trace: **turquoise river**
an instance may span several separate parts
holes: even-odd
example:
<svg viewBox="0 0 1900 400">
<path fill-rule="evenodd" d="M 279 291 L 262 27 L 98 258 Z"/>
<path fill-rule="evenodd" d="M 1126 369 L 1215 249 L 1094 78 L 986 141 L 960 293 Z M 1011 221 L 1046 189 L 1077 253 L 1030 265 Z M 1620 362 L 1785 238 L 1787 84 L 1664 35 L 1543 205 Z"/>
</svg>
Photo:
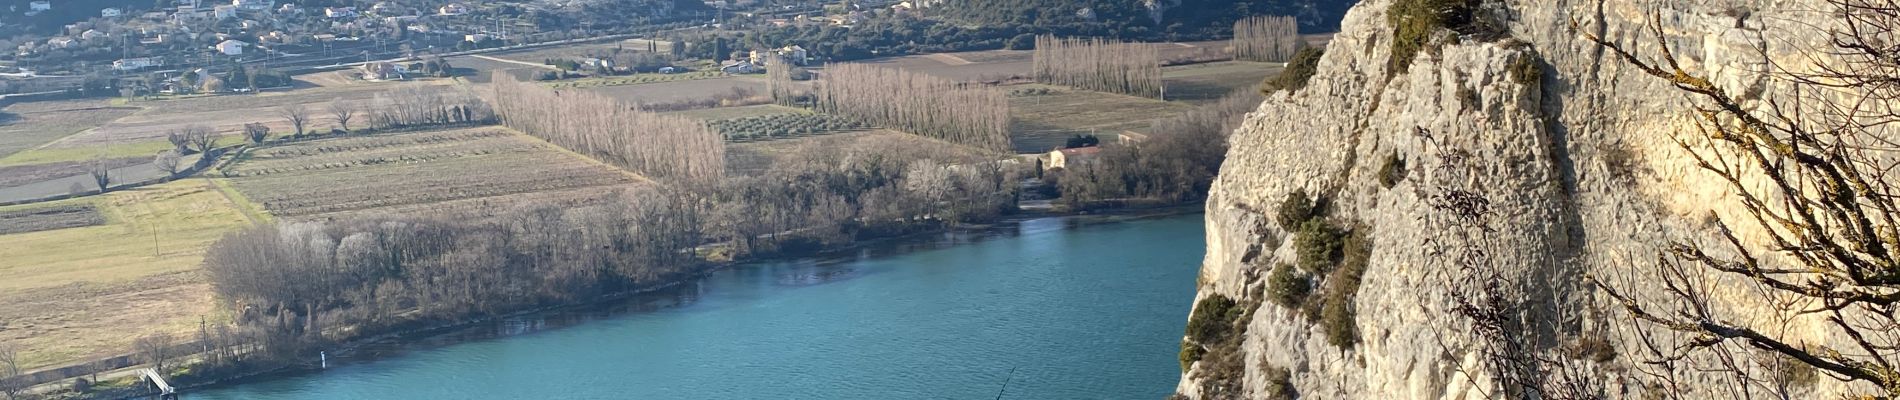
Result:
<svg viewBox="0 0 1900 400">
<path fill-rule="evenodd" d="M 724 270 L 695 283 L 611 303 L 499 320 L 452 331 L 368 345 L 344 355 L 331 355 L 327 369 L 268 377 L 186 393 L 185 400 L 273 399 L 974 399 L 1161 399 L 1171 392 L 1179 374 L 1176 357 L 1205 244 L 1201 214 L 1100 222 L 1071 218 L 1036 219 L 1004 225 L 983 233 L 948 234 L 884 244 L 833 257 L 747 264 Z"/>
</svg>

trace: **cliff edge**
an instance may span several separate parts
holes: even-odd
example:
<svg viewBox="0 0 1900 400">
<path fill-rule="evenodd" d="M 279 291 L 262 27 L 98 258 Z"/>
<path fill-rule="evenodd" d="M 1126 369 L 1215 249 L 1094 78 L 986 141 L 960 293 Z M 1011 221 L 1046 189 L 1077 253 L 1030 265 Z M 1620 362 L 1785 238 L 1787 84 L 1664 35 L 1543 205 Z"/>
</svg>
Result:
<svg viewBox="0 0 1900 400">
<path fill-rule="evenodd" d="M 1711 77 L 1721 88 L 1756 99 L 1775 90 L 1761 76 L 1766 60 L 1824 44 L 1825 34 L 1811 25 L 1826 6 L 1819 0 L 1759 1 L 1522 0 L 1468 3 L 1469 8 L 1419 24 L 1418 10 L 1456 0 L 1366 0 L 1350 11 L 1305 88 L 1271 95 L 1230 138 L 1231 150 L 1207 202 L 1207 248 L 1196 307 L 1183 348 L 1183 377 L 1176 391 L 1187 398 L 1436 399 L 1494 398 L 1510 378 L 1485 365 L 1495 351 L 1462 307 L 1488 290 L 1513 300 L 1511 334 L 1528 336 L 1529 351 L 1563 356 L 1555 362 L 1591 380 L 1613 398 L 1643 398 L 1658 389 L 1643 383 L 1639 331 L 1585 279 L 1590 277 L 1645 290 L 1647 265 L 1671 240 L 1712 240 L 1711 215 L 1728 217 L 1731 193 L 1676 145 L 1675 138 L 1692 127 L 1691 100 L 1664 80 L 1644 75 L 1583 36 L 1588 32 L 1652 57 L 1665 42 L 1688 70 Z M 1686 374 L 1683 381 L 1689 394 L 1730 390 L 1723 377 Z M 1846 388 L 1824 381 L 1799 388 L 1797 398 L 1836 396 Z M 1727 312 L 1746 313 L 1755 305 L 1726 301 Z M 1786 335 L 1804 335 L 1798 323 Z"/>
</svg>

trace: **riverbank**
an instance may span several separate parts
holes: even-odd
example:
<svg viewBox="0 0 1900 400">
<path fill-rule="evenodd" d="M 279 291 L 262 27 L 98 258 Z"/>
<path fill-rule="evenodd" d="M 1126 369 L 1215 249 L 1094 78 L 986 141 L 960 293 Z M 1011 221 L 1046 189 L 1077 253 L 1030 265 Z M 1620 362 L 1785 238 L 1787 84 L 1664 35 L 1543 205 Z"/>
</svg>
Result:
<svg viewBox="0 0 1900 400">
<path fill-rule="evenodd" d="M 1201 252 L 1201 217 L 1118 217 L 1110 224 L 1099 218 L 1044 218 L 865 246 L 858 251 L 792 260 L 747 263 L 722 270 L 692 284 L 622 300 L 500 320 L 433 335 L 363 345 L 353 357 L 331 356 L 329 370 L 264 377 L 187 392 L 183 400 L 619 398 L 811 398 L 816 399 L 955 398 L 1155 398 L 1164 395 L 1178 377 L 1175 355 Z"/>
<path fill-rule="evenodd" d="M 518 311 L 455 321 L 432 321 L 428 323 L 401 327 L 396 330 L 345 339 L 322 347 L 331 360 L 358 357 L 363 348 L 387 347 L 495 322 L 589 309 L 645 295 L 674 290 L 696 283 L 711 275 L 746 265 L 833 259 L 872 249 L 901 249 L 905 243 L 926 243 L 938 240 L 945 235 L 995 236 L 1000 229 L 1027 221 L 1050 218 L 1062 218 L 1065 225 L 1091 225 L 1196 213 L 1202 209 L 1198 204 L 1172 207 L 1102 211 L 1074 215 L 1041 213 L 1022 213 L 1010 215 L 994 223 L 942 226 L 895 236 L 866 239 L 813 252 L 775 255 L 732 262 L 708 263 L 691 274 L 656 285 L 599 296 L 573 303 L 555 304 Z M 299 375 L 320 369 L 320 363 L 315 354 L 308 354 L 295 361 L 270 368 L 240 368 L 236 374 L 187 376 L 174 382 L 188 390 L 272 380 L 278 377 Z"/>
</svg>

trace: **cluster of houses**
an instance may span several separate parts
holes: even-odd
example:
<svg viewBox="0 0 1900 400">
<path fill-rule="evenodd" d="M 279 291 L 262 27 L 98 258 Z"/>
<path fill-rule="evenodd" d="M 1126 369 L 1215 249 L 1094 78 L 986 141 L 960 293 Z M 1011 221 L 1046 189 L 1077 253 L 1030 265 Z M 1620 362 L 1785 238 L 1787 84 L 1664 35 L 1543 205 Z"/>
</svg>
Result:
<svg viewBox="0 0 1900 400">
<path fill-rule="evenodd" d="M 801 46 L 792 45 L 777 49 L 751 51 L 745 59 L 729 60 L 722 63 L 720 67 L 721 71 L 731 74 L 752 74 L 764 72 L 764 67 L 768 65 L 775 56 L 797 66 L 803 66 L 808 65 L 810 61 L 809 52 Z"/>
<path fill-rule="evenodd" d="M 412 9 L 389 2 L 379 2 L 363 10 L 352 7 L 314 7 L 306 9 L 291 1 L 273 0 L 169 0 L 170 6 L 137 14 L 117 7 L 99 9 L 99 19 L 69 24 L 60 35 L 19 44 L 15 55 L 27 57 L 55 50 L 75 50 L 133 45 L 174 51 L 182 46 L 191 46 L 227 56 L 241 56 L 258 45 L 307 44 L 335 41 L 351 41 L 361 35 L 394 33 L 405 29 L 413 32 L 457 35 L 477 43 L 501 37 L 481 31 L 464 35 L 451 28 L 468 23 L 447 19 L 430 20 L 425 18 L 462 16 L 476 11 L 469 6 L 459 3 L 447 3 L 435 8 Z M 159 57 L 123 58 L 113 63 L 113 69 L 127 71 L 162 66 L 165 62 Z M 30 16 L 53 8 L 57 0 L 37 0 L 30 2 L 25 12 Z M 320 31 L 302 32 L 311 20 L 323 21 Z"/>
</svg>

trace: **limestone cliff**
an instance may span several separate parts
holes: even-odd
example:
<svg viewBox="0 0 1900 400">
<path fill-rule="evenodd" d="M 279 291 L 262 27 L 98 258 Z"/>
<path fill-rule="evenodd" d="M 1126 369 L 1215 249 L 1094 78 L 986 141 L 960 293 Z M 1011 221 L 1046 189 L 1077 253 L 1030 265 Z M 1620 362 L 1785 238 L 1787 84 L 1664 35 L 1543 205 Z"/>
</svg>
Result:
<svg viewBox="0 0 1900 400">
<path fill-rule="evenodd" d="M 1687 124 L 1689 99 L 1665 82 L 1639 73 L 1581 35 L 1587 31 L 1653 56 L 1659 43 L 1649 27 L 1657 23 L 1686 68 L 1712 77 L 1727 90 L 1760 96 L 1762 60 L 1818 45 L 1826 38 L 1809 23 L 1825 19 L 1821 0 L 1512 0 L 1488 3 L 1481 12 L 1503 21 L 1508 38 L 1443 33 L 1403 71 L 1390 71 L 1394 34 L 1387 13 L 1398 0 L 1366 0 L 1351 10 L 1305 89 L 1272 95 L 1232 137 L 1229 157 L 1207 203 L 1207 253 L 1200 277 L 1201 298 L 1218 295 L 1260 305 L 1245 317 L 1238 364 L 1239 396 L 1201 393 L 1205 383 L 1220 376 L 1204 358 L 1185 373 L 1177 391 L 1191 398 L 1267 398 L 1281 379 L 1268 370 L 1285 370 L 1284 380 L 1304 399 L 1482 399 L 1498 385 L 1476 367 L 1479 351 L 1452 310 L 1458 273 L 1441 250 L 1447 245 L 1482 249 L 1507 288 L 1523 296 L 1527 334 L 1547 337 L 1550 349 L 1578 336 L 1603 336 L 1621 356 L 1578 364 L 1604 383 L 1611 397 L 1641 397 L 1643 389 L 1632 379 L 1632 332 L 1613 323 L 1623 316 L 1605 304 L 1582 277 L 1641 277 L 1641 265 L 1670 240 L 1694 240 L 1709 235 L 1707 213 L 1726 214 L 1727 188 L 1701 172 L 1670 138 Z M 1295 240 L 1275 216 L 1283 200 L 1297 190 L 1330 198 L 1332 221 L 1352 221 L 1372 245 L 1354 305 L 1359 342 L 1346 350 L 1328 343 L 1324 329 L 1299 310 L 1259 299 L 1273 266 L 1297 261 Z M 1490 201 L 1489 234 L 1474 235 L 1443 224 L 1456 218 L 1437 206 L 1448 190 L 1470 191 Z M 1403 160 L 1408 169 L 1389 189 L 1380 181 L 1389 159 Z M 1796 397 L 1829 396 L 1844 389 L 1823 381 Z M 1690 381 L 1693 390 L 1718 390 L 1719 376 Z"/>
</svg>

